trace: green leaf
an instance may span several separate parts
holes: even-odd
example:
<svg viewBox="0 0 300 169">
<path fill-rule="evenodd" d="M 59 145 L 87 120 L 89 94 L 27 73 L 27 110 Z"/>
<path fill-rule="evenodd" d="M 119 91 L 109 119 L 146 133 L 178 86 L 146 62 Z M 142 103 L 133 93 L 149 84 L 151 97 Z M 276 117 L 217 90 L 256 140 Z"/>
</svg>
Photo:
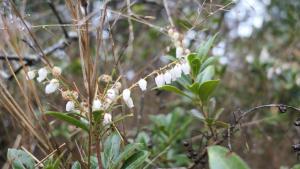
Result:
<svg viewBox="0 0 300 169">
<path fill-rule="evenodd" d="M 79 162 L 77 161 L 75 162 L 74 162 L 71 168 L 72 169 L 81 169 L 81 166 Z"/>
<path fill-rule="evenodd" d="M 54 117 L 61 120 L 73 125 L 82 129 L 87 132 L 89 131 L 89 128 L 87 124 L 82 121 L 70 116 L 66 114 L 61 112 L 56 112 L 50 111 L 46 113 L 46 114 Z"/>
<path fill-rule="evenodd" d="M 227 149 L 221 146 L 209 146 L 208 149 L 209 165 L 210 169 L 250 169 L 248 165 L 237 155 L 233 152 L 231 152 Z"/>
<path fill-rule="evenodd" d="M 212 65 L 218 61 L 219 57 L 216 56 L 212 56 L 208 58 L 202 63 L 200 70 L 200 72 L 201 72 L 209 66 Z"/>
<path fill-rule="evenodd" d="M 136 169 L 140 167 L 145 161 L 149 155 L 149 152 L 145 151 L 140 151 L 138 152 L 133 155 L 128 159 L 127 159 L 122 167 L 122 169 Z"/>
<path fill-rule="evenodd" d="M 7 156 L 8 161 L 12 164 L 12 168 L 15 169 L 34 169 L 35 164 L 34 160 L 30 155 L 25 152 L 21 150 L 13 149 L 8 149 Z"/>
<path fill-rule="evenodd" d="M 155 88 L 156 89 L 164 90 L 169 92 L 173 92 L 180 95 L 188 97 L 191 97 L 189 96 L 176 87 L 171 85 L 163 85 L 163 86 Z"/>
<path fill-rule="evenodd" d="M 198 74 L 200 70 L 201 63 L 201 59 L 196 55 L 198 54 L 192 53 L 187 56 L 189 64 L 191 68 L 191 73 L 192 77 L 196 77 Z"/>
<path fill-rule="evenodd" d="M 201 45 L 197 52 L 200 57 L 204 59 L 202 60 L 206 59 L 206 57 L 215 40 L 215 38 L 216 38 L 218 34 L 215 34 L 215 35 L 205 42 L 206 43 L 201 44 Z"/>
<path fill-rule="evenodd" d="M 199 76 L 197 76 L 195 81 L 201 83 L 206 82 L 204 81 L 212 80 L 215 74 L 215 67 L 211 65 L 207 67 L 202 71 L 202 72 L 197 75 Z"/>
<path fill-rule="evenodd" d="M 110 164 L 112 164 L 112 163 L 119 155 L 120 150 L 121 140 L 120 136 L 115 132 L 116 133 L 112 133 L 105 141 L 104 144 L 104 158 L 103 156 L 102 161 L 104 168 L 110 168 Z"/>
<path fill-rule="evenodd" d="M 188 86 L 188 89 L 193 93 L 197 95 L 198 95 L 199 91 L 200 83 L 196 83 L 198 82 L 191 84 L 193 85 Z"/>
<path fill-rule="evenodd" d="M 199 88 L 199 93 L 198 93 L 200 98 L 202 102 L 206 102 L 211 94 L 212 94 L 215 89 L 219 83 L 219 80 L 209 80 L 211 81 L 207 81 L 201 84 Z"/>
<path fill-rule="evenodd" d="M 115 161 L 113 161 L 113 165 L 112 169 L 116 169 L 121 167 L 119 166 L 122 166 L 123 161 L 124 162 L 134 154 L 137 150 L 141 149 L 143 145 L 140 143 L 132 143 L 134 144 L 130 144 L 126 146 L 123 152 L 119 155 Z"/>
</svg>

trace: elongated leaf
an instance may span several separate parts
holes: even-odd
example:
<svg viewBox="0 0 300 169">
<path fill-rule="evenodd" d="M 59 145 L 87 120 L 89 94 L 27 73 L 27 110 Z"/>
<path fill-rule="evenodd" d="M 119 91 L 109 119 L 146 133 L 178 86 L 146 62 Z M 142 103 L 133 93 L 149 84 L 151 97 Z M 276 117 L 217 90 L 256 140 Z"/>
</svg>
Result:
<svg viewBox="0 0 300 169">
<path fill-rule="evenodd" d="M 210 65 L 211 66 L 206 67 L 203 71 L 198 74 L 195 81 L 201 83 L 206 82 L 204 81 L 212 80 L 215 74 L 215 70 L 214 66 Z"/>
<path fill-rule="evenodd" d="M 156 89 L 158 89 L 163 90 L 176 93 L 177 94 L 184 96 L 189 97 L 189 96 L 176 87 L 171 85 L 164 85 L 162 86 Z"/>
<path fill-rule="evenodd" d="M 125 161 L 124 166 L 123 164 L 122 169 L 138 169 L 145 161 L 149 155 L 149 152 L 145 151 L 138 151 L 140 152 L 136 153 L 129 158 L 129 159 Z"/>
<path fill-rule="evenodd" d="M 110 165 L 119 155 L 120 150 L 121 140 L 120 136 L 115 132 L 116 133 L 112 133 L 105 141 L 104 144 L 104 158 L 102 158 L 103 167 L 107 169 L 111 167 Z"/>
<path fill-rule="evenodd" d="M 21 150 L 13 149 L 8 149 L 7 156 L 8 161 L 12 164 L 12 168 L 15 169 L 34 169 L 35 164 L 34 160 L 30 155 L 25 152 Z"/>
<path fill-rule="evenodd" d="M 201 44 L 200 49 L 199 47 L 197 54 L 198 52 L 198 56 L 200 56 L 203 60 L 207 58 L 206 57 L 215 40 L 215 38 L 216 38 L 218 34 L 215 34 L 215 35 L 205 42 L 206 43 Z"/>
<path fill-rule="evenodd" d="M 201 64 L 200 73 L 202 71 L 209 66 L 212 65 L 218 61 L 219 57 L 215 56 L 212 56 L 208 58 Z"/>
<path fill-rule="evenodd" d="M 134 144 L 130 144 L 126 146 L 123 152 L 119 155 L 115 161 L 113 161 L 113 165 L 112 169 L 116 169 L 120 167 L 121 165 L 122 167 L 123 162 L 124 162 L 134 154 L 137 150 L 141 149 L 143 145 L 140 143 L 132 143 Z"/>
<path fill-rule="evenodd" d="M 207 101 L 209 97 L 213 92 L 219 83 L 219 80 L 209 80 L 211 81 L 207 81 L 201 84 L 199 88 L 199 96 L 202 101 L 205 102 Z"/>
<path fill-rule="evenodd" d="M 248 165 L 237 155 L 233 152 L 231 152 L 227 149 L 221 146 L 209 146 L 208 149 L 209 165 L 210 169 L 250 169 Z"/>
<path fill-rule="evenodd" d="M 66 114 L 61 112 L 56 112 L 50 111 L 46 113 L 46 114 L 54 117 L 61 120 L 73 125 L 82 129 L 87 132 L 89 131 L 89 128 L 87 124 L 82 121 L 70 116 Z"/>
<path fill-rule="evenodd" d="M 191 68 L 191 72 L 192 76 L 193 77 L 195 78 L 198 74 L 200 70 L 201 62 L 201 60 L 197 54 L 193 53 L 191 54 L 190 54 L 187 56 L 189 64 Z"/>
</svg>

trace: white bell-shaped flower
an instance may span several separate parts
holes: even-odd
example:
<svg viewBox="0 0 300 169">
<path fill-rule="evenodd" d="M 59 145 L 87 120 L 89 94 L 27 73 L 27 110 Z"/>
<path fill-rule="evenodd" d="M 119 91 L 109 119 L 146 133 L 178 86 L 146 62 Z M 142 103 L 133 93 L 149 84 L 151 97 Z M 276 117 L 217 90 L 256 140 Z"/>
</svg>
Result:
<svg viewBox="0 0 300 169">
<path fill-rule="evenodd" d="M 172 76 L 170 72 L 169 71 L 165 72 L 166 73 L 162 76 L 164 76 L 164 80 L 166 84 L 170 84 L 172 79 Z"/>
<path fill-rule="evenodd" d="M 75 109 L 75 103 L 72 101 L 68 101 L 66 105 L 66 110 L 67 112 L 72 111 Z"/>
<path fill-rule="evenodd" d="M 165 83 L 164 79 L 164 75 L 159 74 L 159 76 L 158 74 L 155 78 L 155 82 L 158 88 L 159 87 L 160 87 L 164 85 Z"/>
<path fill-rule="evenodd" d="M 140 88 L 142 91 L 146 91 L 147 87 L 147 81 L 144 79 L 140 79 L 138 82 L 138 84 Z"/>
<path fill-rule="evenodd" d="M 169 71 L 171 75 L 171 80 L 174 81 L 178 78 L 177 77 L 176 72 L 174 68 L 171 68 L 173 69 L 169 69 L 171 70 Z"/>
<path fill-rule="evenodd" d="M 31 80 L 35 78 L 36 74 L 37 73 L 33 70 L 27 72 L 28 79 L 26 80 Z"/>
<path fill-rule="evenodd" d="M 124 89 L 122 93 L 123 99 L 125 102 L 130 98 L 131 92 L 129 89 L 125 89 L 125 91 Z"/>
<path fill-rule="evenodd" d="M 131 97 L 125 101 L 126 105 L 130 108 L 133 108 L 134 106 L 132 98 Z"/>
<path fill-rule="evenodd" d="M 105 113 L 103 119 L 103 125 L 106 125 L 112 122 L 112 115 L 109 113 Z"/>
<path fill-rule="evenodd" d="M 181 77 L 182 70 L 180 65 L 178 64 L 176 64 L 174 68 L 174 72 L 175 72 L 176 79 Z"/>
<path fill-rule="evenodd" d="M 95 111 L 101 110 L 102 106 L 102 104 L 100 100 L 98 99 L 96 99 L 93 101 L 92 110 Z"/>
<path fill-rule="evenodd" d="M 180 58 L 183 57 L 184 49 L 181 47 L 177 47 L 176 50 L 176 58 Z"/>
<path fill-rule="evenodd" d="M 114 100 L 115 99 L 117 95 L 115 90 L 113 89 L 108 89 L 107 92 L 107 94 L 106 94 L 109 99 Z"/>
<path fill-rule="evenodd" d="M 48 72 L 47 68 L 43 67 L 45 68 L 42 68 L 38 70 L 38 74 L 37 81 L 40 82 L 44 81 L 47 77 L 48 73 Z"/>
<path fill-rule="evenodd" d="M 48 94 L 54 93 L 59 87 L 59 81 L 56 79 L 52 79 L 49 84 L 46 85 L 45 89 L 45 93 Z"/>
<path fill-rule="evenodd" d="M 183 63 L 181 66 L 181 69 L 184 74 L 187 75 L 190 73 L 190 67 L 189 63 L 185 62 L 187 63 Z"/>
</svg>

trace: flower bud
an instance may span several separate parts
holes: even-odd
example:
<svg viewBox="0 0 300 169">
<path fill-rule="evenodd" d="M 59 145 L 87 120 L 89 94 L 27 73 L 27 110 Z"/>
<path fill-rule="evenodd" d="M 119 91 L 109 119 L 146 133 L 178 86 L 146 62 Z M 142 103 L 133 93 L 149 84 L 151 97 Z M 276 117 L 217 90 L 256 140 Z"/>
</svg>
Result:
<svg viewBox="0 0 300 169">
<path fill-rule="evenodd" d="M 102 75 L 98 78 L 99 83 L 100 82 L 103 82 L 108 83 L 112 81 L 112 77 L 110 75 L 104 74 Z"/>
<path fill-rule="evenodd" d="M 55 66 L 52 68 L 52 72 L 53 76 L 58 77 L 56 76 L 60 76 L 62 72 L 61 68 Z"/>
<path fill-rule="evenodd" d="M 28 79 L 26 80 L 31 80 L 35 78 L 36 74 L 37 73 L 33 70 L 27 72 Z"/>
</svg>

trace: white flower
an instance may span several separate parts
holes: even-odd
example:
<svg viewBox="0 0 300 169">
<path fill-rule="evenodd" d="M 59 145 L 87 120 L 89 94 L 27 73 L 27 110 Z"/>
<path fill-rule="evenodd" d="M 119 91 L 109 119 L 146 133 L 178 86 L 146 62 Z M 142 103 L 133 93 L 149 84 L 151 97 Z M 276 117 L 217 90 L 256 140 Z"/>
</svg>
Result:
<svg viewBox="0 0 300 169">
<path fill-rule="evenodd" d="M 184 49 L 181 47 L 177 47 L 176 50 L 176 58 L 181 58 L 183 55 Z"/>
<path fill-rule="evenodd" d="M 116 91 L 113 89 L 108 89 L 107 92 L 107 97 L 112 100 L 114 100 L 116 97 Z"/>
<path fill-rule="evenodd" d="M 130 97 L 129 99 L 125 101 L 126 105 L 130 108 L 133 108 L 134 106 L 132 98 Z"/>
<path fill-rule="evenodd" d="M 31 80 L 35 78 L 36 74 L 37 73 L 33 70 L 27 72 L 28 80 Z"/>
<path fill-rule="evenodd" d="M 180 77 L 181 77 L 182 70 L 180 65 L 178 64 L 176 64 L 174 68 L 174 72 L 176 79 Z"/>
<path fill-rule="evenodd" d="M 181 69 L 184 74 L 187 75 L 190 73 L 190 68 L 189 63 L 185 62 L 187 63 L 183 63 L 181 66 Z"/>
<path fill-rule="evenodd" d="M 104 116 L 103 121 L 103 125 L 106 125 L 112 122 L 112 115 L 109 113 L 105 113 Z"/>
<path fill-rule="evenodd" d="M 160 87 L 164 85 L 165 83 L 164 79 L 164 75 L 159 74 L 159 76 L 158 74 L 155 78 L 155 82 L 158 87 Z"/>
<path fill-rule="evenodd" d="M 52 79 L 49 84 L 46 85 L 45 89 L 45 93 L 48 94 L 54 93 L 59 87 L 59 81 L 56 79 Z"/>
<path fill-rule="evenodd" d="M 166 84 L 170 84 L 172 79 L 171 73 L 168 71 L 164 73 L 166 74 L 162 75 L 164 76 L 164 80 Z"/>
<path fill-rule="evenodd" d="M 171 80 L 174 81 L 177 79 L 176 73 L 174 68 L 172 68 L 171 70 L 170 68 Z"/>
<path fill-rule="evenodd" d="M 39 69 L 38 72 L 38 76 L 37 80 L 38 82 L 42 82 L 43 81 L 47 78 L 48 72 L 47 68 L 44 67 L 44 68 Z"/>
<path fill-rule="evenodd" d="M 74 102 L 72 101 L 68 101 L 66 105 L 66 111 L 68 112 L 74 110 L 75 106 Z"/>
<path fill-rule="evenodd" d="M 125 102 L 130 98 L 131 93 L 129 89 L 125 89 L 125 91 L 124 89 L 122 93 L 123 99 Z"/>
<path fill-rule="evenodd" d="M 100 100 L 98 99 L 97 99 L 93 101 L 92 110 L 94 111 L 101 110 L 102 104 Z"/>
<path fill-rule="evenodd" d="M 147 87 L 147 81 L 144 79 L 140 79 L 138 82 L 138 84 L 140 88 L 142 91 L 146 91 Z"/>
<path fill-rule="evenodd" d="M 55 76 L 60 76 L 62 71 L 61 68 L 54 66 L 52 69 L 52 74 Z"/>
</svg>

